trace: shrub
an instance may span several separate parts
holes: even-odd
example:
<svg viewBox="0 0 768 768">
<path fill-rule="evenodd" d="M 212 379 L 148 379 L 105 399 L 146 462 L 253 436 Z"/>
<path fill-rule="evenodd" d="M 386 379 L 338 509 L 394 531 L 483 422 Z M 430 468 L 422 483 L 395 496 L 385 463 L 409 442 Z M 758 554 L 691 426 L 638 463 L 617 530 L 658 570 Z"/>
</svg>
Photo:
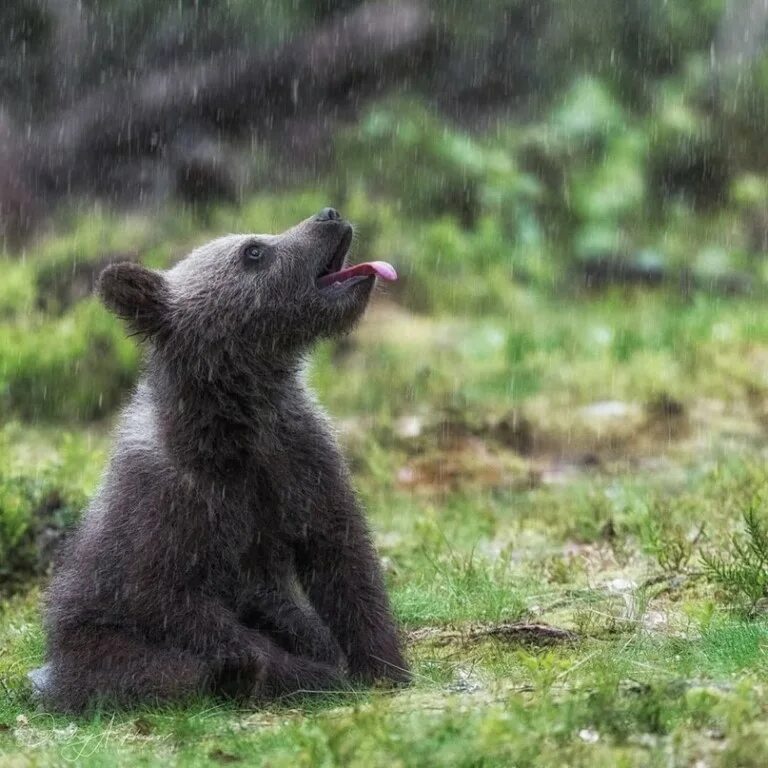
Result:
<svg viewBox="0 0 768 768">
<path fill-rule="evenodd" d="M 53 320 L 32 316 L 23 322 L 0 326 L 3 343 L 0 347 L 0 410 L 26 418 L 82 419 L 87 420 L 102 416 L 116 407 L 133 381 L 138 367 L 138 351 L 134 342 L 125 338 L 125 331 L 118 322 L 92 299 L 76 306 L 73 312 Z"/>
<path fill-rule="evenodd" d="M 39 434 L 27 426 L 11 423 L 0 429 L 0 591 L 7 593 L 28 584 L 29 580 L 46 572 L 64 535 L 79 515 L 100 471 L 103 457 L 100 445 L 93 447 L 91 438 L 57 432 L 54 438 L 46 432 Z"/>
<path fill-rule="evenodd" d="M 483 214 L 496 211 L 513 233 L 530 208 L 538 193 L 538 185 L 534 179 L 517 168 L 513 153 L 502 146 L 483 142 L 447 124 L 426 108 L 414 102 L 396 101 L 379 105 L 370 110 L 360 126 L 341 135 L 338 142 L 339 165 L 345 169 L 348 185 L 352 188 L 362 186 L 366 191 L 393 201 L 401 212 L 422 217 L 451 214 L 465 227 L 472 228 Z"/>
<path fill-rule="evenodd" d="M 768 595 L 768 531 L 759 516 L 757 504 L 753 502 L 744 513 L 745 532 L 732 535 L 725 554 L 710 552 L 701 555 L 707 580 L 723 589 L 733 602 L 735 608 L 749 615 L 755 614 L 764 598 Z"/>
</svg>

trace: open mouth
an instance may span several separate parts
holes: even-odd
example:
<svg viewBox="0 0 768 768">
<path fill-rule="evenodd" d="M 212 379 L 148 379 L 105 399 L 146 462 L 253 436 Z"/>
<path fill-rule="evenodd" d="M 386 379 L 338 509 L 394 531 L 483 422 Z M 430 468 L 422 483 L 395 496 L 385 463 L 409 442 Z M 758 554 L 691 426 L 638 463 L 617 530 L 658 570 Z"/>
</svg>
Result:
<svg viewBox="0 0 768 768">
<path fill-rule="evenodd" d="M 324 289 L 343 287 L 347 288 L 365 280 L 377 277 L 391 282 L 397 279 L 397 274 L 394 268 L 389 263 L 382 261 L 367 262 L 347 267 L 343 266 L 352 241 L 352 231 L 350 227 L 345 233 L 338 247 L 329 261 L 318 276 L 316 283 L 319 288 Z"/>
</svg>

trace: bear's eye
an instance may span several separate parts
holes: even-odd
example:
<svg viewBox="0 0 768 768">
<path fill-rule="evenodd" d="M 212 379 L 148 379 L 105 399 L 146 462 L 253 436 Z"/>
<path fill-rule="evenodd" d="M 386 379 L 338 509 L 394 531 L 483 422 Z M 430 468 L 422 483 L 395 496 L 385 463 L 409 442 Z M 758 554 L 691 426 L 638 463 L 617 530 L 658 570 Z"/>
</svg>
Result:
<svg viewBox="0 0 768 768">
<path fill-rule="evenodd" d="M 261 266 L 269 250 L 264 243 L 249 243 L 243 246 L 243 249 L 240 253 L 244 266 L 251 267 Z"/>
<path fill-rule="evenodd" d="M 243 250 L 243 257 L 250 262 L 257 262 L 264 256 L 264 248 L 258 244 L 248 244 Z"/>
</svg>

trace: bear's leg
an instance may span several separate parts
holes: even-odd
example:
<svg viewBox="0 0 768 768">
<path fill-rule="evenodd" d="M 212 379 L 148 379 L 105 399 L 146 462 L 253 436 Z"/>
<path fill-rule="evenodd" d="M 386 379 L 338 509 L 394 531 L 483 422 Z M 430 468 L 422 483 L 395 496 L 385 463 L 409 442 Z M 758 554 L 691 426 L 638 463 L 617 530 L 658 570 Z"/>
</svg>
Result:
<svg viewBox="0 0 768 768">
<path fill-rule="evenodd" d="M 169 644 L 179 645 L 204 659 L 209 659 L 214 670 L 213 688 L 217 690 L 217 676 L 220 670 L 221 686 L 226 694 L 249 695 L 265 698 L 301 692 L 336 689 L 345 683 L 340 670 L 328 664 L 289 652 L 267 634 L 245 624 L 240 617 L 225 606 L 202 595 L 190 593 L 179 598 L 162 612 L 165 634 Z"/>
<path fill-rule="evenodd" d="M 268 660 L 249 695 L 258 702 L 296 694 L 319 693 L 343 688 L 347 683 L 344 677 L 338 668 L 301 656 L 279 650 Z"/>
<path fill-rule="evenodd" d="M 342 506 L 343 495 L 341 491 L 337 495 L 329 494 L 339 506 L 335 511 L 327 510 L 333 522 L 310 536 L 297 561 L 300 579 L 310 602 L 338 640 L 346 656 L 351 676 L 365 682 L 386 679 L 396 682 L 408 682 L 410 677 L 406 662 L 401 651 L 378 560 L 366 526 L 351 498 L 346 507 Z"/>
<path fill-rule="evenodd" d="M 161 702 L 182 699 L 205 692 L 211 682 L 212 668 L 202 660 L 185 651 L 152 645 L 111 628 L 85 627 L 68 634 L 66 644 L 60 644 L 51 657 L 41 694 L 43 701 L 61 710 L 76 712 L 101 704 L 108 706 L 128 706 L 141 702 Z"/>
<path fill-rule="evenodd" d="M 248 626 L 265 633 L 275 640 L 281 647 L 298 656 L 305 656 L 316 661 L 335 667 L 341 666 L 343 659 L 341 648 L 328 627 L 304 596 L 303 601 L 307 605 L 301 605 L 298 600 L 286 590 L 278 587 L 266 587 L 254 592 L 242 614 L 242 620 Z"/>
<path fill-rule="evenodd" d="M 65 642 L 59 640 L 46 666 L 41 693 L 43 701 L 60 710 L 78 712 L 96 705 L 118 706 L 179 700 L 203 693 L 266 699 L 303 692 L 316 692 L 338 688 L 344 683 L 340 671 L 331 666 L 288 653 L 262 634 L 250 631 L 250 643 L 239 652 L 199 656 L 189 651 L 151 644 L 114 629 L 86 627 L 67 633 Z"/>
</svg>

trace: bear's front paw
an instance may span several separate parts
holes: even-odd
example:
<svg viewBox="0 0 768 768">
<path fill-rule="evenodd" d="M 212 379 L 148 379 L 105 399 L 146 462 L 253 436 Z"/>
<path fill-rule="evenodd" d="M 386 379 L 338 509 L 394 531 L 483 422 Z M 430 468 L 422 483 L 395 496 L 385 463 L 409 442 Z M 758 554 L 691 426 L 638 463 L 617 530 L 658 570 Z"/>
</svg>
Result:
<svg viewBox="0 0 768 768">
<path fill-rule="evenodd" d="M 320 642 L 315 642 L 309 651 L 312 658 L 316 661 L 338 669 L 344 669 L 346 666 L 346 660 L 340 646 L 332 636 L 328 633 L 327 639 L 325 636 Z"/>
<path fill-rule="evenodd" d="M 272 662 L 263 678 L 257 682 L 252 694 L 255 699 L 262 700 L 300 693 L 310 693 L 337 690 L 347 685 L 345 677 L 337 668 L 300 657 L 287 655 Z"/>
<path fill-rule="evenodd" d="M 322 664 L 339 669 L 345 668 L 345 658 L 340 646 L 328 630 L 324 629 L 302 637 L 295 638 L 291 644 L 289 650 L 296 655 L 306 657 Z"/>
</svg>

